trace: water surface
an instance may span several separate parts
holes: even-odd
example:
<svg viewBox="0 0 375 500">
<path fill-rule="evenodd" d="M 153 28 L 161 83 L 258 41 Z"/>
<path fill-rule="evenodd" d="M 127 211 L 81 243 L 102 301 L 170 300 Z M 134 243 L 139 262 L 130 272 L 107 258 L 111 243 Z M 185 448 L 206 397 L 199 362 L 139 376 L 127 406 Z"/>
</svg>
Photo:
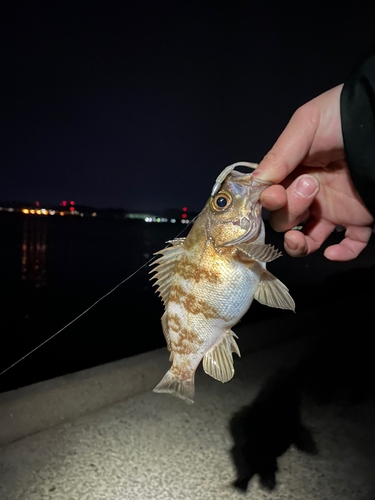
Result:
<svg viewBox="0 0 375 500">
<path fill-rule="evenodd" d="M 165 242 L 177 236 L 185 227 L 181 224 L 161 224 L 110 218 L 35 216 L 2 212 L 0 216 L 1 243 L 0 247 L 2 334 L 2 347 L 0 351 L 0 372 L 16 361 L 63 327 L 150 259 L 153 253 L 165 246 Z M 68 328 L 0 377 L 0 392 L 165 346 L 160 320 L 164 308 L 149 280 L 149 266 L 140 271 Z M 324 258 L 322 250 L 304 259 L 293 259 L 286 254 L 268 265 L 268 269 L 287 285 L 296 303 L 296 313 L 304 307 L 317 309 L 329 301 L 347 300 L 349 295 L 358 301 L 359 294 L 372 285 L 375 277 L 374 260 L 375 244 L 373 239 L 359 258 L 347 263 L 333 263 Z M 286 312 L 259 305 L 255 300 L 249 311 L 241 320 L 241 325 L 263 320 Z M 363 322 L 368 310 L 367 301 L 372 298 L 366 294 L 352 313 Z M 266 241 L 283 250 L 283 236 L 272 231 L 267 224 Z M 336 232 L 331 235 L 327 244 L 338 243 L 343 235 Z M 347 314 L 335 304 L 331 314 Z M 354 331 L 348 327 L 348 335 Z"/>
</svg>

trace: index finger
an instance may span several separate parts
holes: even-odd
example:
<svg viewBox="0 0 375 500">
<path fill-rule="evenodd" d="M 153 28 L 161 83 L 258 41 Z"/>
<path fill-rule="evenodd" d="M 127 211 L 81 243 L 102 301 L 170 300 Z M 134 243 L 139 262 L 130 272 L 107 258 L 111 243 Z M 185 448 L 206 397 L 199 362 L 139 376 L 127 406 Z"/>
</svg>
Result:
<svg viewBox="0 0 375 500">
<path fill-rule="evenodd" d="M 275 183 L 279 183 L 283 180 L 302 162 L 309 152 L 311 146 L 319 123 L 319 111 L 308 103 L 298 109 L 293 115 L 288 124 L 272 148 L 263 159 L 257 168 L 253 173 L 253 176 L 268 181 Z"/>
</svg>

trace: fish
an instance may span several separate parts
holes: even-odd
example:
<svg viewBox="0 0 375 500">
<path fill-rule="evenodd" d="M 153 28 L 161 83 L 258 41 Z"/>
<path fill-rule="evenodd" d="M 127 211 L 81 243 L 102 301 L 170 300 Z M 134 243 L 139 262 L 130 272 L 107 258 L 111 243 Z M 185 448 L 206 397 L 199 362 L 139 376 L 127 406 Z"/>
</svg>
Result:
<svg viewBox="0 0 375 500">
<path fill-rule="evenodd" d="M 194 381 L 196 369 L 203 359 L 203 372 L 224 384 L 234 377 L 233 352 L 240 356 L 236 335 L 232 330 L 251 306 L 253 299 L 267 306 L 295 311 L 295 304 L 286 286 L 266 269 L 266 264 L 283 255 L 274 246 L 265 243 L 265 230 L 259 198 L 261 193 L 273 183 L 254 178 L 253 173 L 239 172 L 236 167 L 256 168 L 257 164 L 246 162 L 237 162 L 225 168 L 217 178 L 208 200 L 185 238 L 176 238 L 168 242 L 168 246 L 153 255 L 162 255 L 149 265 L 155 266 L 150 272 L 165 308 L 161 323 L 172 365 L 153 392 L 170 393 L 190 403 L 194 402 L 195 385 Z"/>
</svg>

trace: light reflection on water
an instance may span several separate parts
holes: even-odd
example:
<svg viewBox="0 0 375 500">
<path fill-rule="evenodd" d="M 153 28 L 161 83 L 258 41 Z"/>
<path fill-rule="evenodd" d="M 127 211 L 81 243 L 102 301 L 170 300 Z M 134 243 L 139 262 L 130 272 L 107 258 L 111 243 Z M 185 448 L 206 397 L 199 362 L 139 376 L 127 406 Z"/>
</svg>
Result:
<svg viewBox="0 0 375 500">
<path fill-rule="evenodd" d="M 47 226 L 45 218 L 33 217 L 25 217 L 23 223 L 22 254 L 22 280 L 26 280 L 32 283 L 37 288 L 42 287 L 46 285 L 46 265 L 47 243 Z"/>
<path fill-rule="evenodd" d="M 4 348 L 0 350 L 0 372 L 62 328 L 146 262 L 154 252 L 164 247 L 166 241 L 174 238 L 179 230 L 175 224 L 151 224 L 113 219 L 85 218 L 58 218 L 6 213 L 0 216 L 0 231 L 3 238 L 0 247 L 0 264 L 2 272 L 2 284 L 0 291 L 3 324 L 7 324 Z M 0 378 L 0 392 L 111 361 L 163 346 L 164 340 L 160 324 L 162 306 L 149 281 L 148 269 L 147 266 L 76 322 Z"/>
<path fill-rule="evenodd" d="M 2 309 L 3 346 L 0 350 L 0 372 L 62 328 L 146 262 L 152 254 L 165 246 L 165 242 L 177 236 L 182 227 L 175 224 L 155 224 L 113 219 L 26 216 L 6 213 L 0 215 L 0 259 L 1 273 L 0 302 Z M 163 307 L 149 280 L 149 268 L 145 267 L 66 330 L 0 378 L 0 392 L 161 347 L 166 346 L 160 323 Z M 345 263 L 333 263 L 324 258 L 320 251 L 306 259 L 293 259 L 285 254 L 269 266 L 271 272 L 287 285 L 296 301 L 297 310 L 310 300 L 305 291 L 293 290 L 293 286 L 318 285 L 335 273 L 342 273 L 356 267 L 372 268 L 375 241 L 358 259 Z M 242 323 L 271 317 L 279 311 L 253 303 L 249 314 L 242 319 Z M 282 236 L 267 230 L 267 240 L 278 248 L 282 249 Z M 326 284 L 313 292 L 318 297 L 327 290 Z M 331 237 L 337 242 L 341 236 L 335 232 Z M 356 286 L 361 289 L 359 281 Z"/>
</svg>

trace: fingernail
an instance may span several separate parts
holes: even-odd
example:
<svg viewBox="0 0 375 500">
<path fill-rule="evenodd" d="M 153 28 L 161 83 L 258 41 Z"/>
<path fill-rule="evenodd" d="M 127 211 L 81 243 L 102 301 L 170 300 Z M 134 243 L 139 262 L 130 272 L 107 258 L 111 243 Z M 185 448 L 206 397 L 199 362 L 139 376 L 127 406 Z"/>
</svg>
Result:
<svg viewBox="0 0 375 500">
<path fill-rule="evenodd" d="M 257 167 L 252 173 L 254 178 L 260 178 L 260 180 L 262 180 L 269 181 L 269 179 L 267 177 L 267 169 L 265 172 L 264 168 L 260 167 Z"/>
<path fill-rule="evenodd" d="M 256 169 L 252 172 L 254 178 L 255 177 L 260 177 L 262 174 L 262 172 L 258 170 L 258 168 Z"/>
<path fill-rule="evenodd" d="M 292 250 L 296 250 L 298 248 L 298 244 L 292 239 L 288 236 L 285 236 L 284 239 L 285 244 L 288 248 Z"/>
<path fill-rule="evenodd" d="M 301 196 L 307 198 L 311 197 L 317 190 L 318 188 L 318 181 L 312 176 L 305 175 L 305 176 L 300 177 L 297 181 L 295 191 Z"/>
</svg>

